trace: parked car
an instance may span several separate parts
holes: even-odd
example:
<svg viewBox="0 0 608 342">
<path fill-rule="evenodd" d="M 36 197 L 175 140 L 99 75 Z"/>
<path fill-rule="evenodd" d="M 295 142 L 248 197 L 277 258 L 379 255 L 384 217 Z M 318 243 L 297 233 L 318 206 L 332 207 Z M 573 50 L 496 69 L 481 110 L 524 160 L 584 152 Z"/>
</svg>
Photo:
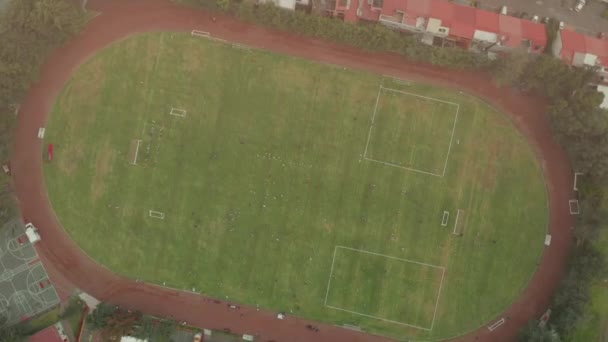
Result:
<svg viewBox="0 0 608 342">
<path fill-rule="evenodd" d="M 582 10 L 586 3 L 586 0 L 578 0 L 574 8 L 574 9 L 576 12 L 580 12 Z"/>
</svg>

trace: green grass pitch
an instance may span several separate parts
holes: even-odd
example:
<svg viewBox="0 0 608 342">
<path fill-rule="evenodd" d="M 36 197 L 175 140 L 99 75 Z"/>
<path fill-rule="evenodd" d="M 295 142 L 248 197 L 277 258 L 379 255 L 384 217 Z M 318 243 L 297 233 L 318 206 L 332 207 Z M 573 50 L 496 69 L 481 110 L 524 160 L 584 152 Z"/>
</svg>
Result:
<svg viewBox="0 0 608 342">
<path fill-rule="evenodd" d="M 370 332 L 399 337 L 434 339 L 458 335 L 488 322 L 505 309 L 528 283 L 542 252 L 548 214 L 546 193 L 542 173 L 531 148 L 506 117 L 480 101 L 459 92 L 417 83 L 403 84 L 378 75 L 321 64 L 263 51 L 247 51 L 184 34 L 151 32 L 118 42 L 91 58 L 75 74 L 57 100 L 46 131 L 45 141 L 55 144 L 55 160 L 45 165 L 45 177 L 52 205 L 67 231 L 89 255 L 118 273 L 158 284 L 202 292 L 211 296 L 337 324 L 352 324 Z M 446 225 L 442 225 L 444 211 L 450 212 Z"/>
</svg>

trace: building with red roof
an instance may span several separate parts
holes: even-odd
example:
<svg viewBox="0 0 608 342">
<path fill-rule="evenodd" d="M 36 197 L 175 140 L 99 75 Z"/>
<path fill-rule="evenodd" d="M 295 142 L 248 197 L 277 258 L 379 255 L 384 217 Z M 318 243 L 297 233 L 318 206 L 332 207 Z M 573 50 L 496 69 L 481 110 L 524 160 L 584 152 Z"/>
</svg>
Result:
<svg viewBox="0 0 608 342">
<path fill-rule="evenodd" d="M 502 15 L 492 12 L 453 3 L 446 0 L 336 0 L 336 5 L 333 11 L 340 14 L 346 21 L 356 22 L 360 20 L 377 21 L 396 29 L 422 34 L 422 41 L 432 45 L 436 38 L 451 41 L 466 48 L 471 48 L 482 51 L 498 51 L 516 48 L 524 48 L 530 52 L 539 53 L 545 49 L 547 43 L 545 25 L 518 18 Z"/>
<path fill-rule="evenodd" d="M 602 77 L 604 82 L 608 82 L 608 40 L 594 37 L 582 34 L 568 29 L 559 31 L 553 44 L 552 49 L 553 54 L 569 65 L 578 66 L 598 67 L 600 76 Z"/>
</svg>

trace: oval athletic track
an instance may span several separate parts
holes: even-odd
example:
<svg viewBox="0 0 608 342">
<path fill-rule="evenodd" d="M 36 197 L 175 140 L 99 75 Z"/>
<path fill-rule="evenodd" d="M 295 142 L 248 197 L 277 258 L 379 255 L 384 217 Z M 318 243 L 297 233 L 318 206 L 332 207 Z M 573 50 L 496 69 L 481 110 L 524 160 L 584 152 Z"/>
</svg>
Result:
<svg viewBox="0 0 608 342">
<path fill-rule="evenodd" d="M 220 330 L 228 328 L 234 332 L 257 335 L 256 341 L 350 341 L 389 341 L 389 339 L 293 317 L 278 322 L 275 312 L 246 307 L 230 311 L 225 304 L 200 295 L 159 287 L 118 276 L 88 257 L 70 238 L 55 215 L 48 197 L 43 176 L 42 140 L 37 138 L 38 128 L 45 126 L 55 100 L 75 69 L 99 50 L 115 41 L 137 32 L 154 31 L 189 31 L 196 29 L 210 32 L 215 37 L 312 60 L 418 81 L 457 88 L 485 99 L 507 114 L 532 145 L 542 165 L 549 197 L 551 246 L 544 250 L 538 269 L 518 299 L 502 314 L 494 319 L 505 318 L 505 324 L 490 333 L 485 325 L 454 340 L 461 341 L 513 341 L 518 331 L 529 319 L 536 318 L 546 309 L 564 271 L 567 256 L 572 243 L 573 218 L 569 213 L 568 200 L 574 197 L 572 172 L 566 154 L 553 140 L 546 116 L 546 102 L 509 89 L 497 88 L 487 75 L 414 63 L 396 55 L 370 53 L 321 41 L 257 27 L 219 15 L 214 23 L 210 13 L 178 6 L 162 0 L 91 0 L 88 7 L 101 13 L 90 22 L 80 34 L 50 56 L 40 73 L 39 80 L 31 88 L 20 109 L 16 131 L 12 164 L 14 188 L 25 220 L 31 221 L 39 228 L 43 240 L 36 246 L 41 258 L 62 298 L 66 298 L 76 288 L 88 293 L 99 299 L 143 312 L 187 321 L 191 325 Z M 321 329 L 316 333 L 305 328 L 305 324 L 313 324 Z"/>
</svg>

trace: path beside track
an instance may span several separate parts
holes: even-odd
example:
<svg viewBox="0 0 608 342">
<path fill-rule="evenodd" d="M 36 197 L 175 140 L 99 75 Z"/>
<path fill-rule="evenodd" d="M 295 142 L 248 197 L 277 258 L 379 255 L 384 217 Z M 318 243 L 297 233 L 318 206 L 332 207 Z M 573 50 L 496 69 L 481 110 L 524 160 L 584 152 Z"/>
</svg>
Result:
<svg viewBox="0 0 608 342">
<path fill-rule="evenodd" d="M 490 333 L 486 326 L 454 340 L 461 341 L 513 341 L 519 329 L 531 318 L 536 318 L 546 309 L 564 271 L 567 257 L 572 241 L 573 218 L 569 213 L 568 200 L 574 197 L 572 186 L 573 177 L 566 153 L 554 142 L 546 116 L 546 104 L 535 98 L 507 89 L 498 89 L 484 74 L 452 70 L 411 62 L 397 55 L 370 53 L 321 41 L 260 28 L 216 14 L 217 22 L 213 22 L 211 13 L 176 6 L 162 0 L 89 0 L 89 8 L 102 13 L 89 23 L 83 32 L 51 56 L 40 72 L 40 79 L 30 90 L 20 109 L 12 165 L 14 186 L 24 218 L 35 223 L 44 238 L 37 248 L 53 282 L 65 293 L 77 288 L 103 300 L 148 313 L 184 320 L 192 325 L 221 330 L 227 328 L 235 332 L 257 335 L 257 341 L 313 341 L 326 342 L 389 341 L 388 339 L 294 317 L 278 322 L 275 312 L 240 306 L 241 310 L 229 310 L 224 302 L 217 303 L 203 296 L 142 283 L 119 276 L 90 259 L 71 239 L 55 215 L 48 197 L 43 174 L 42 141 L 36 138 L 39 127 L 44 127 L 55 100 L 75 69 L 96 52 L 113 42 L 134 33 L 150 31 L 189 31 L 196 29 L 210 32 L 213 36 L 236 42 L 322 62 L 418 81 L 457 88 L 483 98 L 510 116 L 515 124 L 531 143 L 542 165 L 550 200 L 550 230 L 553 244 L 544 251 L 537 271 L 518 299 L 500 317 L 506 318 L 505 324 Z M 320 327 L 320 332 L 316 333 L 305 328 L 306 323 Z"/>
</svg>

